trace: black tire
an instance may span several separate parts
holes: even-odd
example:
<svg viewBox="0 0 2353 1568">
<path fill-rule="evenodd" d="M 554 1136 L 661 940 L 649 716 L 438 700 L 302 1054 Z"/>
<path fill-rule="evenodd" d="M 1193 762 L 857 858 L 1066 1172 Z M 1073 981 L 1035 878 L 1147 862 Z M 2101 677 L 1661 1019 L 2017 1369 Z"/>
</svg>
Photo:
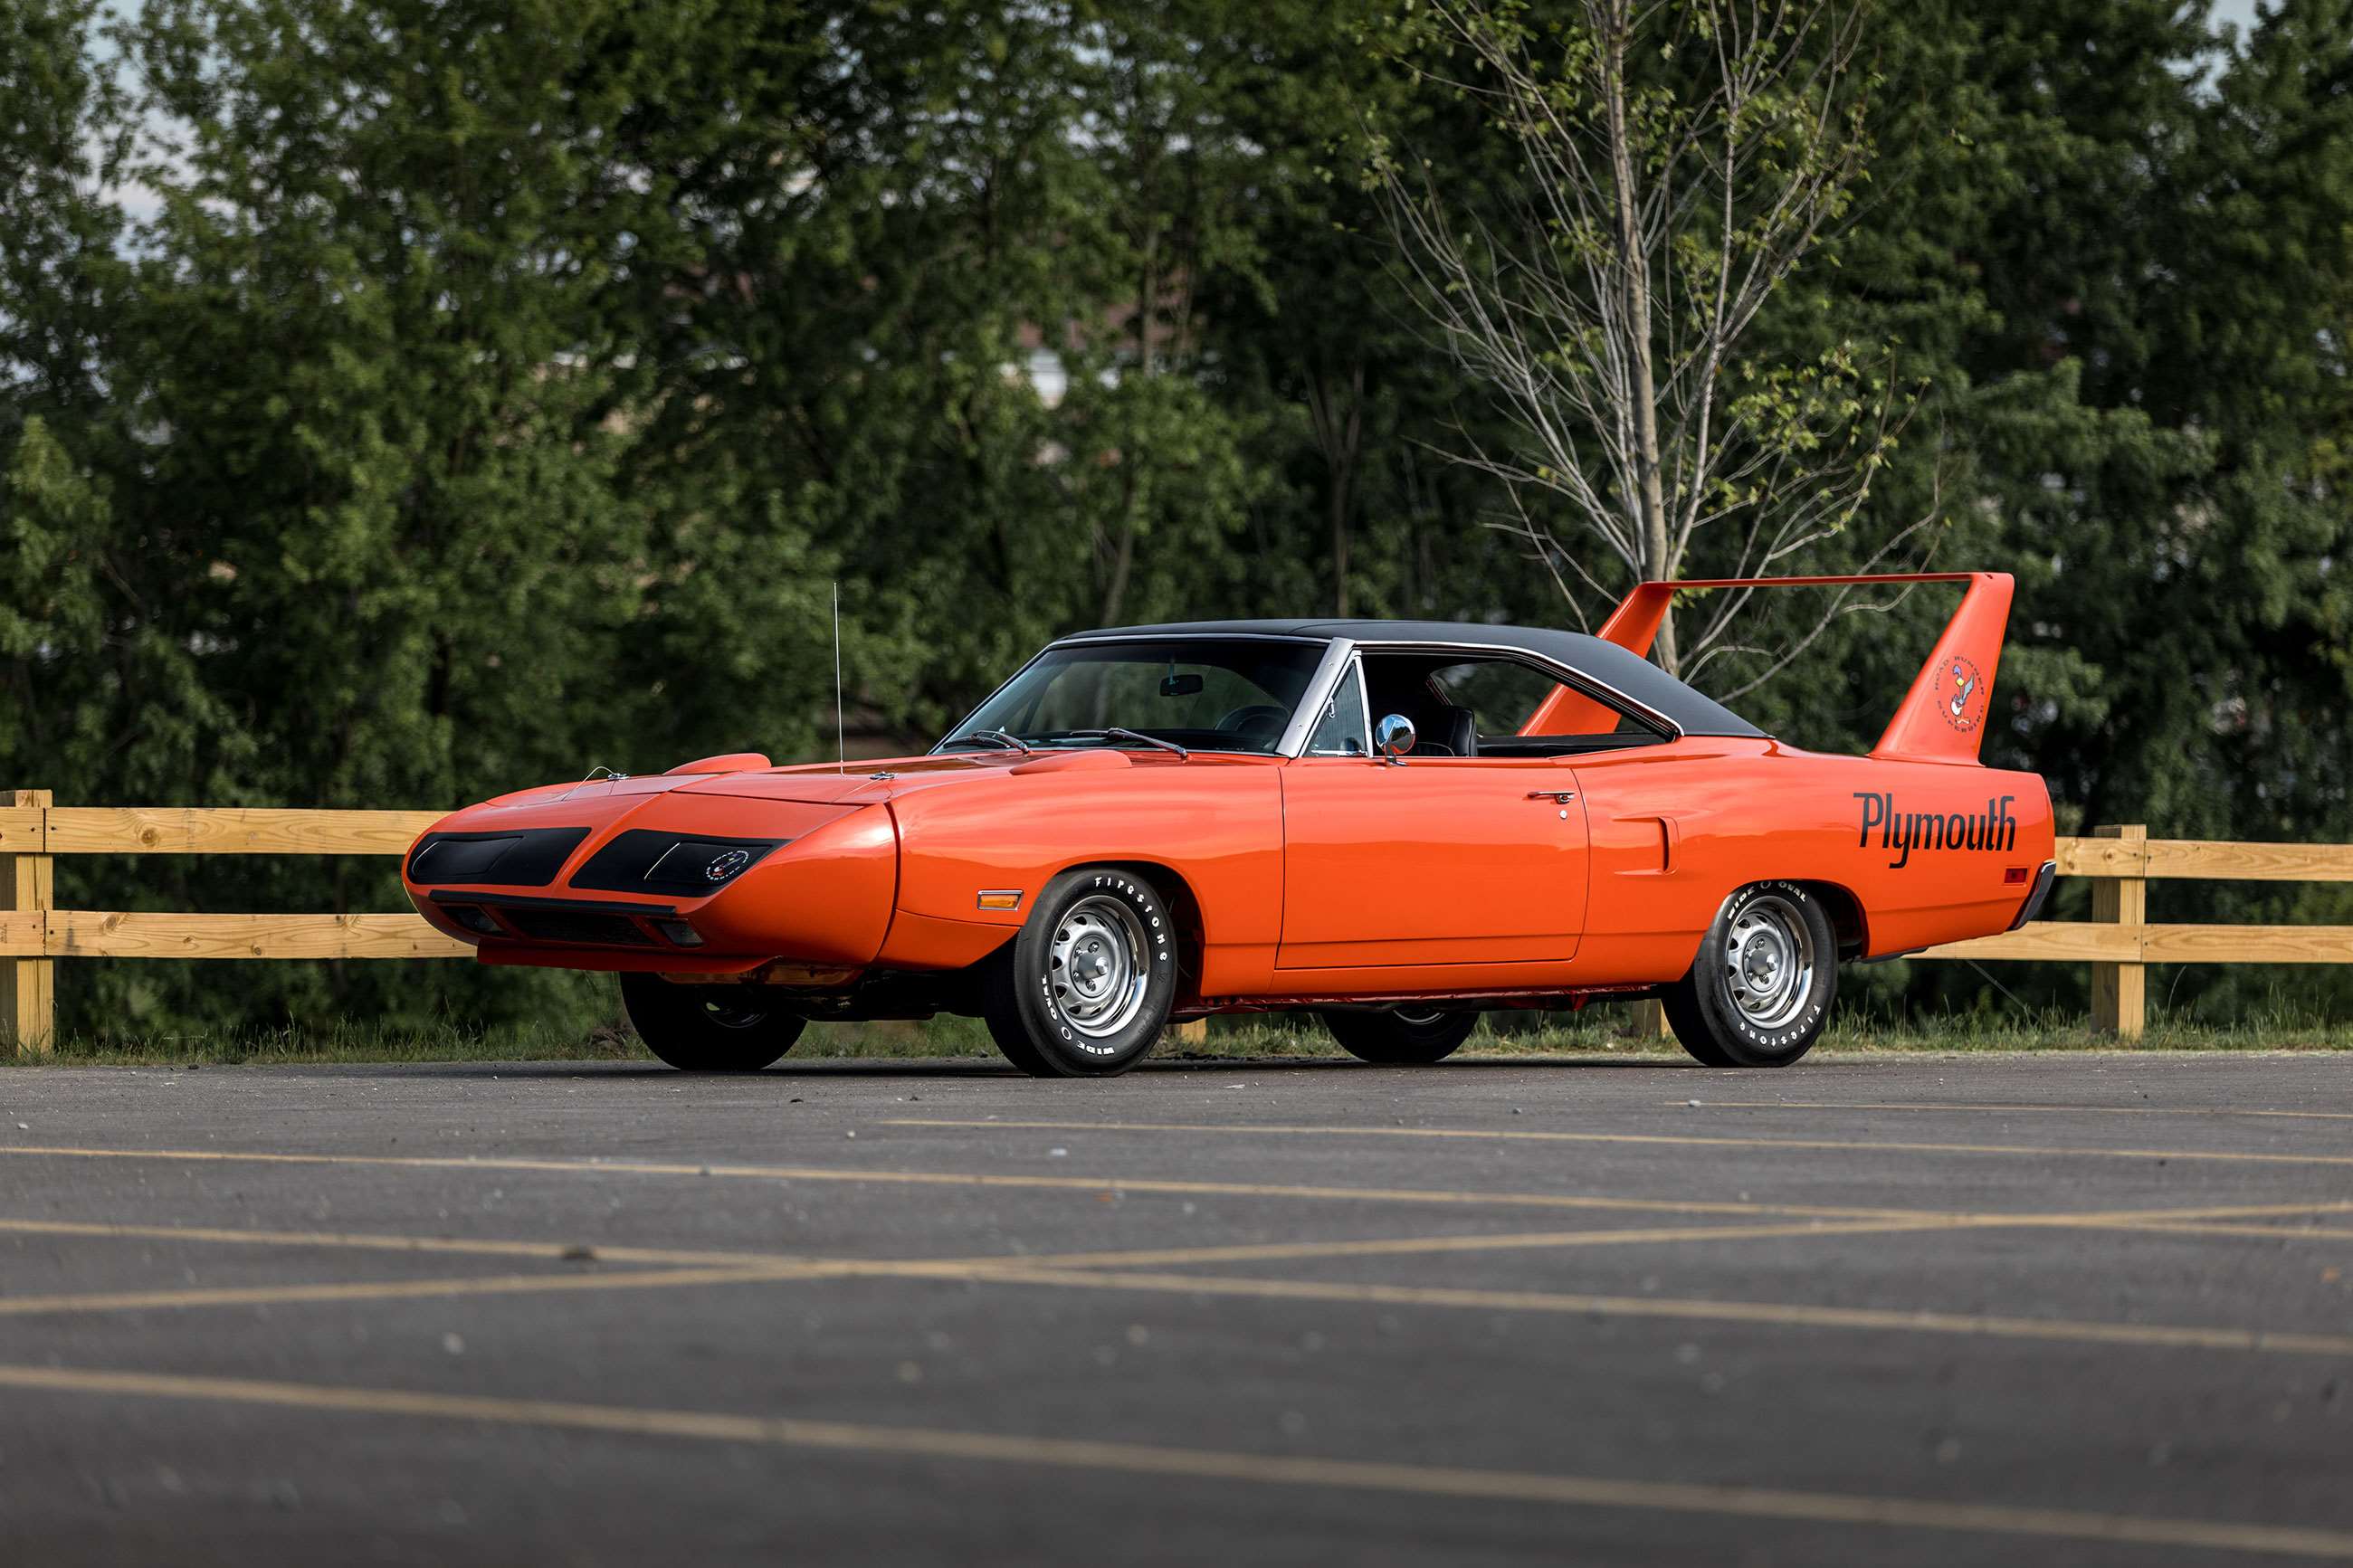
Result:
<svg viewBox="0 0 2353 1568">
<path fill-rule="evenodd" d="M 1706 1067 L 1778 1068 L 1797 1062 L 1812 1047 L 1826 1024 L 1837 990 L 1837 950 L 1834 931 L 1819 898 L 1802 884 L 1778 880 L 1750 884 L 1729 897 L 1704 939 L 1690 973 L 1661 994 L 1668 1021 L 1688 1054 Z"/>
<path fill-rule="evenodd" d="M 1178 966 L 1175 923 L 1152 884 L 1132 871 L 1106 866 L 1066 871 L 1048 884 L 1016 938 L 992 961 L 984 984 L 983 1016 L 1008 1061 L 1036 1077 L 1104 1077 L 1122 1073 L 1149 1052 L 1161 1037 L 1175 998 Z"/>
<path fill-rule="evenodd" d="M 1476 1011 L 1445 1011 L 1408 1007 L 1383 1011 L 1334 1010 L 1321 1014 L 1324 1024 L 1341 1046 L 1362 1061 L 1383 1065 L 1423 1065 L 1438 1063 L 1457 1049 L 1476 1028 L 1480 1016 Z"/>
<path fill-rule="evenodd" d="M 1688 1055 L 1702 1065 L 1713 1068 L 1729 1068 L 1739 1066 L 1715 1041 L 1692 995 L 1690 986 L 1680 983 L 1663 989 L 1659 995 L 1669 1026 Z"/>
<path fill-rule="evenodd" d="M 1010 1066 L 1033 1078 L 1063 1076 L 1052 1070 L 1029 1037 L 1027 1024 L 1021 1020 L 1010 999 L 1012 956 L 1016 943 L 1008 943 L 992 961 L 983 998 L 983 1019 L 995 1044 Z"/>
<path fill-rule="evenodd" d="M 625 1013 L 643 1043 L 654 1056 L 673 1068 L 691 1072 L 739 1073 L 760 1071 L 786 1054 L 807 1026 L 803 1016 L 765 1005 L 756 988 L 675 984 L 652 973 L 623 973 L 620 980 Z"/>
</svg>

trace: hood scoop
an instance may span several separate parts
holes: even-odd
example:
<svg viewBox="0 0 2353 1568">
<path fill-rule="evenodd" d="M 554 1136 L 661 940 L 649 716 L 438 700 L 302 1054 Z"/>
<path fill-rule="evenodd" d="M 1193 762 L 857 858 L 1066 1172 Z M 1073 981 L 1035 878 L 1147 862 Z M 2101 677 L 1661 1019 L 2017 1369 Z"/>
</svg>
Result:
<svg viewBox="0 0 2353 1568">
<path fill-rule="evenodd" d="M 768 770 L 774 765 L 765 753 L 747 752 L 706 757 L 666 770 L 664 776 L 707 775 Z"/>
</svg>

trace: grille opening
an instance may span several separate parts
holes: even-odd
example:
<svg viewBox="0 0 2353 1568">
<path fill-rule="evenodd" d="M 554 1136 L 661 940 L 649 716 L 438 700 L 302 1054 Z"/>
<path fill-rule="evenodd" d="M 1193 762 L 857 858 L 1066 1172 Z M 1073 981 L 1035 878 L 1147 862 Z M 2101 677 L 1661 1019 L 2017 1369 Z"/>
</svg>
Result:
<svg viewBox="0 0 2353 1568">
<path fill-rule="evenodd" d="M 642 946 L 656 944 L 630 918 L 621 915 L 520 906 L 502 906 L 501 912 L 509 925 L 526 938 L 546 942 Z"/>
</svg>

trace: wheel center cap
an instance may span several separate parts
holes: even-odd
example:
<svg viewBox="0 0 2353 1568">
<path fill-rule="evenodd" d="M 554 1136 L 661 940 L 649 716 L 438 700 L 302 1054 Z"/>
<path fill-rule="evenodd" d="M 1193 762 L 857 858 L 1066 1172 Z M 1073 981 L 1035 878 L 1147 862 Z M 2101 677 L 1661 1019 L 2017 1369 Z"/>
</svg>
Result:
<svg viewBox="0 0 2353 1568">
<path fill-rule="evenodd" d="M 1074 976 L 1081 984 L 1091 989 L 1100 985 L 1108 974 L 1110 963 L 1099 942 L 1091 942 L 1083 947 L 1075 956 L 1071 966 Z"/>
</svg>

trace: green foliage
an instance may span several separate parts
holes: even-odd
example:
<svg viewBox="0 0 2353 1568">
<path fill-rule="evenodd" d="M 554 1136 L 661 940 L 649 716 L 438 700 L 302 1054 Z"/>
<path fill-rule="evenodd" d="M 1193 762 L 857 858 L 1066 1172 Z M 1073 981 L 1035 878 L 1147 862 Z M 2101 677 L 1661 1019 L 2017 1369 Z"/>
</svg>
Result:
<svg viewBox="0 0 2353 1568">
<path fill-rule="evenodd" d="M 1611 562 L 1533 558 L 1521 530 L 1565 522 L 1447 455 L 1501 447 L 1511 426 L 1426 338 L 1363 168 L 1368 150 L 1409 148 L 1438 188 L 1492 219 L 1525 161 L 1407 8 L 1371 0 L 1046 0 L 449 4 L 433 0 L 16 0 L 0 14 L 0 742 L 6 781 L 79 803 L 446 806 L 603 765 L 639 772 L 744 746 L 794 758 L 830 750 L 830 590 L 840 584 L 853 743 L 871 754 L 923 743 L 1048 636 L 1107 621 L 1322 610 L 1573 622 L 1557 579 Z M 2144 821 L 2166 836 L 2353 838 L 2353 586 L 2345 582 L 2353 326 L 2353 18 L 2340 0 L 2283 0 L 2227 47 L 2199 8 L 2124 0 L 1923 0 L 1864 16 L 1869 119 L 1810 142 L 1769 95 L 1746 110 L 1768 160 L 1848 156 L 1867 127 L 1871 174 L 1833 214 L 1836 265 L 1803 266 L 1771 294 L 1723 388 L 1769 447 L 1861 439 L 1870 493 L 1809 564 L 1851 568 L 1915 523 L 1934 565 L 2000 565 L 2021 582 L 1988 757 L 2044 771 L 2071 822 Z M 585 1029 L 610 1010 L 596 984 L 451 965 L 83 964 L 66 974 L 69 1029 L 285 1029 L 343 1013 L 430 1030 Z M 1931 639 L 1947 603 L 1926 592 L 1772 608 L 1697 675 L 1766 725 L 1810 745 L 1867 745 Z M 395 909 L 397 882 L 384 862 L 71 858 L 60 897 L 90 908 Z M 2333 891 L 2160 889 L 2176 918 L 2353 919 Z M 1632 114 L 1668 135 L 1712 40 L 1655 37 Z M 2215 1020 L 2273 1005 L 2276 975 L 2217 969 L 2166 976 L 2180 1014 Z M 1963 965 L 1870 971 L 1873 1005 L 1968 1008 L 1995 996 Z M 1725 256 L 1694 227 L 1664 252 L 1679 300 Z M 1556 6 L 1504 12 L 1541 48 L 1579 47 Z M 2079 999 L 2080 975 L 2003 973 L 2035 1005 Z M 2353 990 L 2304 971 L 2295 1005 L 2353 1016 Z M 1900 444 L 1860 415 L 1918 395 Z"/>
<path fill-rule="evenodd" d="M 1840 0 L 1590 0 L 1538 7 L 1518 0 L 1430 0 L 1367 29 L 1374 49 L 1421 94 L 1454 95 L 1500 153 L 1498 177 L 1467 182 L 1422 145 L 1409 100 L 1375 123 L 1366 163 L 1430 336 L 1494 405 L 1502 433 L 1458 442 L 1455 457 L 1508 486 L 1518 536 L 1571 597 L 1613 599 L 1639 578 L 1808 574 L 1840 545 L 1896 447 L 1919 387 L 1894 373 L 1887 344 L 1859 340 L 1805 279 L 1838 268 L 1838 242 L 1874 157 L 1865 9 Z M 1736 595 L 1705 606 L 1687 637 L 1680 611 L 1660 627 L 1653 657 L 1688 679 L 1725 658 L 1774 657 L 1729 635 L 1749 597 Z M 1907 565 L 1915 523 L 1869 541 L 1883 564 Z"/>
</svg>

